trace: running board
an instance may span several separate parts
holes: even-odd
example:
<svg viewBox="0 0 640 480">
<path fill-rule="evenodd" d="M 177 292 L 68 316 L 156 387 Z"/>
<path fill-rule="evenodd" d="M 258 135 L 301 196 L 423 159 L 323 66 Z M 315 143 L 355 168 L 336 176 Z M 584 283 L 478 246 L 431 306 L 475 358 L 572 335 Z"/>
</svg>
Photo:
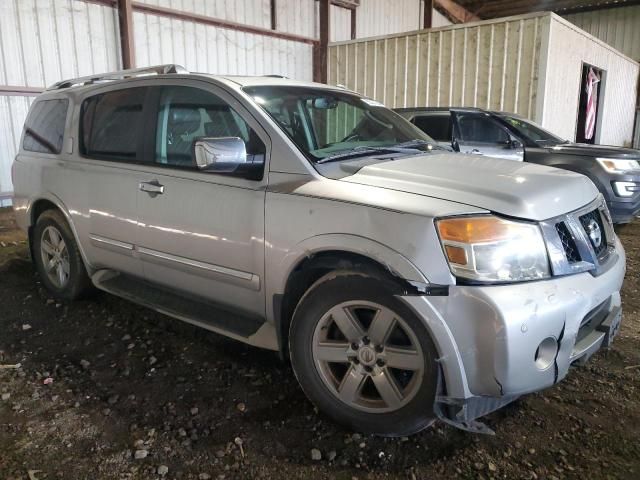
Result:
<svg viewBox="0 0 640 480">
<path fill-rule="evenodd" d="M 161 313 L 248 344 L 272 350 L 279 350 L 275 328 L 272 324 L 266 322 L 263 318 L 227 309 L 208 301 L 193 297 L 187 297 L 176 293 L 170 289 L 155 285 L 135 277 L 115 272 L 111 270 L 101 270 L 92 275 L 92 281 L 96 287 L 107 292 L 123 298 Z"/>
</svg>

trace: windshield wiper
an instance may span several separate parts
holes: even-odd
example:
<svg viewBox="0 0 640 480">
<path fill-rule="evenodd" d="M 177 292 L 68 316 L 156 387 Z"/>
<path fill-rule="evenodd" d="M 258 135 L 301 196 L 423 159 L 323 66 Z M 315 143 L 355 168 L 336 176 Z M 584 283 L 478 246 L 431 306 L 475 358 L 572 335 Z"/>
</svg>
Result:
<svg viewBox="0 0 640 480">
<path fill-rule="evenodd" d="M 426 151 L 436 150 L 447 150 L 443 147 L 429 141 L 416 139 L 417 140 L 412 140 L 394 145 L 392 146 L 394 147 L 409 148 L 413 148 L 423 146 L 427 147 Z M 425 151 L 424 149 L 419 151 Z"/>
<path fill-rule="evenodd" d="M 392 147 L 372 147 L 360 146 L 352 149 L 345 153 L 332 155 L 321 159 L 316 161 L 315 163 L 318 164 L 328 163 L 334 161 L 360 157 L 361 156 L 366 156 L 375 153 L 397 153 L 403 149 Z"/>
<path fill-rule="evenodd" d="M 400 143 L 395 145 L 375 147 L 376 146 L 359 146 L 352 149 L 345 153 L 332 155 L 319 160 L 314 163 L 321 164 L 334 161 L 360 157 L 369 155 L 373 153 L 387 153 L 391 154 L 396 153 L 406 153 L 423 152 L 425 151 L 415 147 L 423 145 L 429 145 L 434 148 L 430 143 L 420 140 L 412 140 L 412 141 Z"/>
</svg>

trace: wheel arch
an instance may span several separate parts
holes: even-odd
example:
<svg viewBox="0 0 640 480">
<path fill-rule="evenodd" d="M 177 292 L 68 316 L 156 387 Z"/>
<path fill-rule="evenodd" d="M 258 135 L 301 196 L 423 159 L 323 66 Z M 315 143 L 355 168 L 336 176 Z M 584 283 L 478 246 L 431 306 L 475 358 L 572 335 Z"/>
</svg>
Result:
<svg viewBox="0 0 640 480">
<path fill-rule="evenodd" d="M 428 280 L 408 259 L 391 249 L 372 240 L 352 235 L 321 235 L 300 243 L 285 259 L 288 266 L 278 289 L 271 298 L 274 318 L 281 354 L 286 357 L 289 331 L 294 310 L 304 294 L 314 283 L 328 272 L 336 270 L 351 270 L 375 277 L 399 295 L 405 294 L 418 294 L 418 285 L 428 285 Z"/>
<path fill-rule="evenodd" d="M 29 249 L 32 259 L 34 254 L 33 249 L 33 231 L 39 217 L 45 212 L 49 210 L 53 210 L 58 211 L 62 214 L 70 228 L 86 269 L 90 272 L 90 265 L 87 260 L 83 246 L 79 240 L 77 231 L 68 210 L 60 200 L 54 197 L 44 196 L 31 201 L 28 211 L 27 217 L 29 222 L 27 230 Z"/>
</svg>

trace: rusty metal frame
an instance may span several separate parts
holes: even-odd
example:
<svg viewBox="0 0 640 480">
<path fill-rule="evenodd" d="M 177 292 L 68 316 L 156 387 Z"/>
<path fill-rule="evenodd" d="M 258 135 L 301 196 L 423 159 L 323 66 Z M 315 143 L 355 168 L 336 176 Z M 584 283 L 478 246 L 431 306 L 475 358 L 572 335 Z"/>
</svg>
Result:
<svg viewBox="0 0 640 480">
<path fill-rule="evenodd" d="M 433 22 L 433 14 L 434 0 L 424 0 L 423 4 L 424 8 L 423 15 L 423 28 L 427 29 L 432 28 Z"/>
<path fill-rule="evenodd" d="M 120 40 L 123 69 L 132 69 L 135 65 L 135 50 L 133 28 L 133 4 L 132 0 L 118 0 L 117 5 L 120 33 Z"/>
<path fill-rule="evenodd" d="M 317 42 L 314 38 L 272 30 L 225 20 L 203 15 L 187 12 L 183 12 L 178 10 L 141 3 L 136 1 L 132 1 L 133 11 L 141 12 L 199 23 L 249 33 L 309 44 L 314 44 Z"/>
<path fill-rule="evenodd" d="M 0 96 L 37 96 L 45 90 L 42 88 L 31 87 L 21 86 L 6 86 L 0 85 Z"/>
<path fill-rule="evenodd" d="M 330 10 L 331 0 L 319 0 L 319 42 L 314 46 L 313 67 L 313 80 L 317 82 L 326 83 L 328 76 L 328 46 L 330 35 Z"/>
<path fill-rule="evenodd" d="M 277 30 L 277 0 L 270 0 L 270 16 L 271 30 Z"/>
</svg>

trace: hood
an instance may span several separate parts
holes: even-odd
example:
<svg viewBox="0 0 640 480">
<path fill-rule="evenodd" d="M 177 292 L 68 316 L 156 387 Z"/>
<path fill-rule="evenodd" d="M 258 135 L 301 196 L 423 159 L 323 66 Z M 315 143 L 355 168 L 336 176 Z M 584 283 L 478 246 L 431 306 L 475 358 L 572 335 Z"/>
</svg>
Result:
<svg viewBox="0 0 640 480">
<path fill-rule="evenodd" d="M 547 148 L 548 151 L 561 154 L 612 158 L 635 159 L 640 159 L 640 150 L 635 149 L 604 145 L 597 145 L 574 143 L 567 143 Z"/>
<path fill-rule="evenodd" d="M 341 181 L 374 186 L 432 197 L 486 209 L 500 214 L 537 221 L 557 216 L 577 209 L 594 200 L 599 192 L 587 177 L 568 171 L 527 163 L 481 156 L 450 153 L 434 154 L 407 157 L 363 167 L 356 174 L 342 178 Z"/>
</svg>

